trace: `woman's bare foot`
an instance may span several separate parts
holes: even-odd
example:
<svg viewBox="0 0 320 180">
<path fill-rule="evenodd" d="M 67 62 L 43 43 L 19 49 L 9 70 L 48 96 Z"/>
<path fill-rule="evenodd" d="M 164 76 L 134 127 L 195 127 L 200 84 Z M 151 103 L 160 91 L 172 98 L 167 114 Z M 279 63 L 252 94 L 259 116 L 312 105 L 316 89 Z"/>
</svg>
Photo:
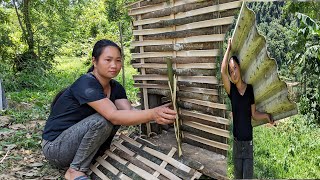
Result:
<svg viewBox="0 0 320 180">
<path fill-rule="evenodd" d="M 66 172 L 65 177 L 67 180 L 74 180 L 76 178 L 80 176 L 86 175 L 85 173 L 78 171 L 74 170 L 76 169 L 69 168 Z"/>
</svg>

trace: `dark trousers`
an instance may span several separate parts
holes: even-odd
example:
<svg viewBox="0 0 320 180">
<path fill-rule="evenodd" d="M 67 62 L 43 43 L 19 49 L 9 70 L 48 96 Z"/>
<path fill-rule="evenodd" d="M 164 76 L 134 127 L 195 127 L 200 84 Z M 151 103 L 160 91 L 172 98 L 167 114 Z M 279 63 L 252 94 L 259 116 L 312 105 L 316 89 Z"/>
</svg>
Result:
<svg viewBox="0 0 320 180">
<path fill-rule="evenodd" d="M 102 144 L 108 139 L 113 129 L 113 125 L 98 113 L 96 113 L 79 122 L 61 133 L 53 142 L 43 140 L 42 147 L 43 153 L 47 160 L 52 164 L 58 167 L 63 168 L 70 167 L 76 170 L 84 172 L 88 171 L 91 162 L 94 157 Z"/>
<path fill-rule="evenodd" d="M 234 173 L 234 178 L 237 179 L 252 179 L 253 177 L 253 145 L 252 141 L 238 141 L 235 139 L 234 138 L 233 147 L 233 153 Z"/>
</svg>

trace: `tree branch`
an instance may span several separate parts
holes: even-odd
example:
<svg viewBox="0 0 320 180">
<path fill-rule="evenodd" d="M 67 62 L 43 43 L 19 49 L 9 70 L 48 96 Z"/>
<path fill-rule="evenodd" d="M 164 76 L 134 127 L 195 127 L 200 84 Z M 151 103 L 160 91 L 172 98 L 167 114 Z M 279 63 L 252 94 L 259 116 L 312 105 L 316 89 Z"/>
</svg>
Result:
<svg viewBox="0 0 320 180">
<path fill-rule="evenodd" d="M 18 9 L 16 3 L 16 2 L 17 1 L 13 0 L 13 5 L 14 5 L 17 16 L 19 23 L 20 26 L 22 30 L 23 36 L 26 38 L 22 38 L 26 40 L 27 36 L 26 32 L 21 21 L 20 14 L 18 13 Z"/>
</svg>

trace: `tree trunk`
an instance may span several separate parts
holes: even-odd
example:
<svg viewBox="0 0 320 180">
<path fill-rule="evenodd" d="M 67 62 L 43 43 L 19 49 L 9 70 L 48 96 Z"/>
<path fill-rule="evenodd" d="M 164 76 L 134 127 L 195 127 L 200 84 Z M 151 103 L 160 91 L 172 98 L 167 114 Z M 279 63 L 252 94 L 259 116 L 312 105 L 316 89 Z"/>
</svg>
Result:
<svg viewBox="0 0 320 180">
<path fill-rule="evenodd" d="M 13 4 L 15 8 L 16 16 L 17 14 L 18 21 L 23 34 L 23 39 L 27 40 L 26 39 L 27 35 L 26 30 L 25 30 L 21 20 L 20 13 L 19 15 L 18 9 L 16 3 L 16 2 L 17 1 L 13 0 Z"/>
<path fill-rule="evenodd" d="M 29 14 L 30 1 L 28 0 L 24 0 L 23 3 L 23 7 L 24 23 L 26 27 L 27 35 L 27 37 L 26 38 L 29 49 L 29 52 L 34 52 L 34 39 L 33 35 L 32 26 L 30 21 Z"/>
</svg>

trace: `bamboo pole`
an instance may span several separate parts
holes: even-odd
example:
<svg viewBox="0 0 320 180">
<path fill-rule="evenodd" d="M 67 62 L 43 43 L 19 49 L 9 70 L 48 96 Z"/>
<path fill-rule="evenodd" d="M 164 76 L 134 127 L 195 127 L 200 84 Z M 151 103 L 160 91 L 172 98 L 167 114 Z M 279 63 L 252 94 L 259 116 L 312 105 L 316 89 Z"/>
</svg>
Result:
<svg viewBox="0 0 320 180">
<path fill-rule="evenodd" d="M 174 76 L 172 65 L 172 61 L 171 59 L 167 59 L 167 65 L 168 77 L 169 81 L 168 84 L 170 89 L 172 102 L 174 109 L 174 110 L 177 113 L 176 118 L 174 125 L 175 133 L 177 142 L 178 152 L 179 158 L 182 154 L 181 141 L 182 135 L 181 137 L 180 126 L 179 117 L 177 107 L 176 97 L 177 93 L 176 94 L 177 88 L 177 78 L 175 74 Z"/>
</svg>

